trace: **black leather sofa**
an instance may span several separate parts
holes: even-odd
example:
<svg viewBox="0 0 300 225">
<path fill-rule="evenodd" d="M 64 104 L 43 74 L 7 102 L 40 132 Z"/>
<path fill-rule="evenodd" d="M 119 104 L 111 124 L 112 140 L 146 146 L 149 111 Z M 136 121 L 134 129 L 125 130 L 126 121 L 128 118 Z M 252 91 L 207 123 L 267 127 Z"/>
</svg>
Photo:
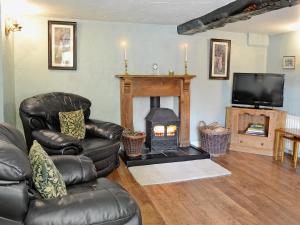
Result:
<svg viewBox="0 0 300 225">
<path fill-rule="evenodd" d="M 17 130 L 8 125 L 0 124 L 0 225 L 122 225 L 138 225 L 142 224 L 140 212 L 138 205 L 122 187 L 117 184 L 112 182 L 105 178 L 96 178 L 97 174 L 92 160 L 84 156 L 56 156 L 52 157 L 56 166 L 63 176 L 66 184 L 68 194 L 63 197 L 44 201 L 34 189 L 32 183 L 32 170 L 27 155 L 27 148 L 22 134 Z"/>
<path fill-rule="evenodd" d="M 98 177 L 107 175 L 109 173 L 119 165 L 119 160 L 118 153 L 120 146 L 120 140 L 123 130 L 121 126 L 113 123 L 90 119 L 90 112 L 91 102 L 85 98 L 74 94 L 58 92 L 51 93 L 41 94 L 23 100 L 20 105 L 19 111 L 23 126 L 26 139 L 27 147 L 30 148 L 34 140 L 38 141 L 50 155 L 82 155 L 91 158 L 96 166 Z M 84 112 L 86 128 L 86 138 L 80 141 L 72 137 L 60 133 L 60 126 L 58 114 L 60 112 L 66 112 L 80 110 L 81 108 Z"/>
</svg>

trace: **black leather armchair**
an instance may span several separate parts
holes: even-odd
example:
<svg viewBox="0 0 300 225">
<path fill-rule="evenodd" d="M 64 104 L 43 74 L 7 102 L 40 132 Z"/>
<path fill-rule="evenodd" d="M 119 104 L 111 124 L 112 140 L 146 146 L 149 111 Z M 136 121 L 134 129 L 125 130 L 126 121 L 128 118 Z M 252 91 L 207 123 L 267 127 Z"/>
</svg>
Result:
<svg viewBox="0 0 300 225">
<path fill-rule="evenodd" d="M 0 211 L 0 224 L 4 225 L 108 225 L 142 225 L 139 207 L 129 194 L 119 185 L 110 181 L 105 178 L 96 178 L 97 174 L 92 160 L 84 156 L 54 156 L 53 160 L 56 166 L 63 176 L 66 184 L 68 194 L 64 197 L 47 200 L 43 200 L 34 188 L 32 184 L 32 170 L 27 155 L 27 148 L 24 139 L 19 131 L 7 125 L 0 124 L 0 200 L 1 204 Z"/>
<path fill-rule="evenodd" d="M 120 146 L 120 139 L 123 129 L 122 127 L 117 124 L 90 119 L 90 112 L 91 102 L 86 98 L 73 94 L 58 92 L 37 95 L 26 99 L 21 102 L 19 111 L 23 126 L 27 144 L 27 147 L 30 148 L 34 140 L 38 141 L 50 155 L 81 155 L 86 156 L 92 159 L 96 167 L 98 176 L 104 176 L 106 175 L 119 165 L 119 160 L 118 153 Z M 85 118 L 86 130 L 86 137 L 82 140 L 78 140 L 70 136 L 62 134 L 60 131 L 60 126 L 58 114 L 60 112 L 66 112 L 79 110 L 79 108 L 83 110 Z"/>
</svg>

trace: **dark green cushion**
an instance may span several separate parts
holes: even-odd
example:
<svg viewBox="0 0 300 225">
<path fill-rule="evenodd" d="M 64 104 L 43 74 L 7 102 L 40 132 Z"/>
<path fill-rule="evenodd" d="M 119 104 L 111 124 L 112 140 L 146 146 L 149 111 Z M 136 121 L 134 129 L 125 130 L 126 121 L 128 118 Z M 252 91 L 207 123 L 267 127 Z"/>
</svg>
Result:
<svg viewBox="0 0 300 225">
<path fill-rule="evenodd" d="M 33 172 L 33 179 L 36 189 L 41 195 L 44 199 L 48 199 L 60 197 L 67 195 L 66 185 L 65 184 L 62 176 L 57 169 L 51 159 L 38 142 L 34 141 L 29 153 L 29 157 L 31 165 Z"/>
</svg>

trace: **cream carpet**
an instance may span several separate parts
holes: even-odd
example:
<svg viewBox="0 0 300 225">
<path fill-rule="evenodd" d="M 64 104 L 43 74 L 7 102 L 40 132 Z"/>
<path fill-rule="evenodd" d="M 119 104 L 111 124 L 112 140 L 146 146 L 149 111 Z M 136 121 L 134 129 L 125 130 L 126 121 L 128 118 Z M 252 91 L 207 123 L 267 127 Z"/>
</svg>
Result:
<svg viewBox="0 0 300 225">
<path fill-rule="evenodd" d="M 178 162 L 159 164 L 148 165 L 142 166 L 129 167 L 129 170 L 137 182 L 141 185 L 149 185 L 169 183 L 208 178 L 231 175 L 231 172 L 209 159 L 205 159 L 201 160 L 197 160 Z"/>
</svg>

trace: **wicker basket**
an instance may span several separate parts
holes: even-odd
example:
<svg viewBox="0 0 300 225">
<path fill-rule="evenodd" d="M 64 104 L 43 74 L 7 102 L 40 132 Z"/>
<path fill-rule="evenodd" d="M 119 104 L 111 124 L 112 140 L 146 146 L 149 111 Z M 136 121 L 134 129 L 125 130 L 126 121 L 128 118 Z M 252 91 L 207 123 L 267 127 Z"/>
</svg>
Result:
<svg viewBox="0 0 300 225">
<path fill-rule="evenodd" d="M 124 147 L 125 153 L 126 151 L 127 156 L 132 157 L 137 157 L 141 155 L 142 151 L 142 147 L 144 143 L 146 135 L 142 132 L 141 132 L 136 135 L 129 135 L 123 134 L 121 140 L 122 143 Z"/>
<path fill-rule="evenodd" d="M 201 121 L 199 125 L 200 134 L 201 146 L 202 149 L 207 152 L 214 156 L 224 155 L 225 154 L 228 147 L 228 145 L 230 137 L 230 130 L 228 129 L 223 128 L 217 123 L 213 123 L 209 125 L 208 125 L 203 121 Z"/>
</svg>

